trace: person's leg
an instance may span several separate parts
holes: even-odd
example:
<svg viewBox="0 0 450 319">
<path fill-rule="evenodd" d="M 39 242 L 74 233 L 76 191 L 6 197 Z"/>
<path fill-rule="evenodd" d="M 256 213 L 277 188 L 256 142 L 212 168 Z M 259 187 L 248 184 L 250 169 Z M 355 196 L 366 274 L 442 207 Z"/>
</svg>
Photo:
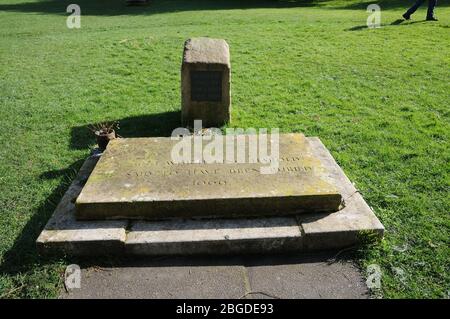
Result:
<svg viewBox="0 0 450 319">
<path fill-rule="evenodd" d="M 404 18 L 408 20 L 413 13 L 422 5 L 425 0 L 417 0 L 413 5 L 413 6 L 408 9 L 403 15 Z"/>
<path fill-rule="evenodd" d="M 435 19 L 434 16 L 434 9 L 437 3 L 437 0 L 429 0 L 428 3 L 427 19 Z"/>
</svg>

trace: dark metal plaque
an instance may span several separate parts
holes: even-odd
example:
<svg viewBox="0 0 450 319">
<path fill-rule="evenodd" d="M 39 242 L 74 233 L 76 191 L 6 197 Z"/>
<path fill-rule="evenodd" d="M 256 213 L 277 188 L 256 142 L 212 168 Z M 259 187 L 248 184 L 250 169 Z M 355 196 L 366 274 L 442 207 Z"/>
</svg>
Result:
<svg viewBox="0 0 450 319">
<path fill-rule="evenodd" d="M 220 102 L 222 99 L 222 71 L 190 71 L 191 89 L 191 101 L 213 101 Z"/>
</svg>

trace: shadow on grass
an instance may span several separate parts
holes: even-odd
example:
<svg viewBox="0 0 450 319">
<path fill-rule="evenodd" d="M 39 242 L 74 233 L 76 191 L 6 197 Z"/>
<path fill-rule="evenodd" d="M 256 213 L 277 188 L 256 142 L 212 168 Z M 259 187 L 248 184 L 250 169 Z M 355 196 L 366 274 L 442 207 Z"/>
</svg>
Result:
<svg viewBox="0 0 450 319">
<path fill-rule="evenodd" d="M 424 19 L 424 20 L 413 21 L 409 21 L 402 24 L 403 25 L 409 25 L 421 23 L 433 23 L 433 22 L 428 21 Z"/>
<path fill-rule="evenodd" d="M 36 210 L 14 243 L 11 249 L 4 254 L 2 263 L 0 265 L 0 274 L 6 274 L 10 275 L 21 274 L 28 272 L 32 272 L 44 265 L 54 261 L 61 260 L 61 256 L 39 256 L 37 252 L 35 242 L 37 238 L 55 209 L 64 194 L 72 182 L 75 178 L 85 159 L 78 160 L 65 169 L 53 170 L 42 173 L 39 177 L 42 181 L 56 179 L 61 179 L 60 183 L 40 206 Z M 120 126 L 119 134 L 124 137 L 143 137 L 170 136 L 172 130 L 180 125 L 180 111 L 169 112 L 124 118 L 125 119 L 118 119 Z M 92 124 L 72 128 L 70 146 L 74 149 L 86 149 L 91 145 L 95 143 L 95 139 L 88 127 Z"/>
<path fill-rule="evenodd" d="M 369 29 L 367 25 L 358 25 L 360 26 L 356 26 L 346 29 L 344 30 L 346 31 L 358 31 L 366 29 Z"/>
<path fill-rule="evenodd" d="M 77 0 L 76 3 L 80 6 L 82 15 L 97 16 L 134 15 L 146 15 L 172 12 L 210 10 L 245 9 L 258 8 L 287 8 L 294 7 L 317 6 L 330 0 L 230 0 L 166 0 L 150 1 L 150 3 L 144 6 L 128 6 L 125 0 Z M 41 0 L 43 1 L 18 3 L 12 4 L 0 4 L 0 11 L 28 12 L 67 15 L 66 9 L 69 4 L 74 3 L 73 0 Z"/>
<path fill-rule="evenodd" d="M 62 197 L 67 190 L 71 182 L 75 177 L 85 159 L 80 159 L 65 169 L 45 172 L 39 176 L 42 181 L 57 178 L 62 178 L 61 182 L 38 208 L 27 223 L 14 243 L 11 249 L 4 254 L 2 262 L 0 266 L 0 274 L 7 274 L 12 275 L 29 271 L 53 260 L 56 258 L 40 258 L 36 250 L 35 242 L 40 233 L 56 207 Z"/>
<path fill-rule="evenodd" d="M 131 117 L 116 120 L 119 124 L 120 128 L 117 133 L 122 137 L 149 137 L 170 136 L 173 130 L 181 125 L 181 115 L 180 111 L 170 111 L 168 112 Z M 95 138 L 89 128 L 93 123 L 89 124 L 72 128 L 71 134 L 70 147 L 74 149 L 85 149 L 95 143 Z"/>
<path fill-rule="evenodd" d="M 146 15 L 175 12 L 189 11 L 212 10 L 249 9 L 258 8 L 285 8 L 322 6 L 333 2 L 333 0 L 166 0 L 150 1 L 150 3 L 144 6 L 127 6 L 126 0 L 77 0 L 76 3 L 80 6 L 82 15 L 87 16 L 105 16 L 128 15 Z M 5 4 L 0 4 L 0 11 L 69 15 L 66 11 L 67 6 L 73 2 L 73 0 L 43 0 L 39 1 Z M 405 10 L 413 4 L 413 0 L 408 1 L 402 0 L 381 0 L 377 2 L 383 10 L 404 8 Z M 327 8 L 333 9 L 366 10 L 367 6 L 373 3 L 373 0 L 351 1 L 351 3 L 339 6 L 331 6 Z M 448 6 L 449 2 L 442 2 L 438 3 L 438 7 Z"/>
<path fill-rule="evenodd" d="M 80 6 L 82 15 L 89 16 L 141 15 L 146 15 L 173 12 L 189 11 L 210 10 L 250 9 L 255 8 L 279 8 L 302 7 L 322 6 L 334 1 L 330 0 L 162 0 L 154 1 L 150 0 L 150 3 L 144 6 L 127 6 L 126 0 L 77 0 L 76 3 Z M 67 15 L 66 9 L 69 4 L 73 3 L 73 0 L 43 0 L 39 1 L 7 4 L 0 4 L 0 11 L 5 11 Z M 402 0 L 381 0 L 376 2 L 382 10 L 403 8 L 406 9 L 413 4 L 413 0 L 408 1 Z M 339 6 L 331 6 L 332 9 L 366 10 L 368 5 L 375 2 L 372 0 L 363 0 Z M 440 1 L 438 7 L 448 6 L 449 2 Z"/>
<path fill-rule="evenodd" d="M 398 19 L 387 25 L 383 25 L 380 27 L 399 26 L 406 26 L 415 24 L 420 23 L 424 23 L 429 21 L 425 20 L 413 21 L 412 22 L 404 20 L 405 19 Z M 356 26 L 343 30 L 346 31 L 359 31 L 369 29 L 367 26 L 368 25 L 358 25 L 360 26 Z"/>
</svg>

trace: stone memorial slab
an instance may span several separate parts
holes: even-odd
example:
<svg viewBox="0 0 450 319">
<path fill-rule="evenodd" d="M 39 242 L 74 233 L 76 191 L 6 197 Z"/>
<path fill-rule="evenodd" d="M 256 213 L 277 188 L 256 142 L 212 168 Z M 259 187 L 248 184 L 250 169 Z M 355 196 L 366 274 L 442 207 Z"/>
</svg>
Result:
<svg viewBox="0 0 450 319">
<path fill-rule="evenodd" d="M 221 126 L 230 121 L 230 57 L 228 44 L 223 39 L 197 38 L 193 38 L 185 42 L 183 57 L 181 74 L 182 110 L 182 122 L 190 126 L 194 120 L 202 120 L 203 126 L 207 127 L 216 126 Z"/>
<path fill-rule="evenodd" d="M 179 141 L 168 138 L 127 138 L 112 140 L 93 171 L 76 202 L 76 217 L 83 220 L 102 219 L 149 219 L 239 217 L 246 216 L 273 216 L 288 215 L 309 212 L 329 212 L 338 210 L 343 198 L 329 177 L 329 173 L 318 157 L 312 151 L 307 139 L 301 134 L 280 134 L 279 139 L 279 157 L 276 163 L 263 161 L 264 157 L 253 159 L 254 163 L 249 163 L 249 156 L 245 163 L 236 163 L 237 147 L 233 149 L 235 162 L 209 163 L 203 159 L 198 163 L 193 163 L 194 154 L 190 159 L 180 163 L 175 163 L 171 155 L 175 146 Z M 204 151 L 211 145 L 213 139 L 191 137 L 189 143 L 193 150 L 200 145 Z M 238 135 L 230 137 L 238 146 L 238 138 L 245 143 L 245 154 L 250 154 L 251 141 L 257 135 Z M 262 174 L 262 168 L 274 167 L 274 174 Z M 230 151 L 224 144 L 223 151 L 225 161 Z"/>
<path fill-rule="evenodd" d="M 76 220 L 75 215 L 75 201 L 97 162 L 97 158 L 89 157 L 86 161 L 45 227 L 36 242 L 39 253 L 80 256 L 104 254 L 111 255 L 144 255 L 155 256 L 162 255 L 237 254 L 295 252 L 311 251 L 325 249 L 340 249 L 358 244 L 362 238 L 362 234 L 371 233 L 382 239 L 384 232 L 384 227 L 318 138 L 307 137 L 315 155 L 327 166 L 328 176 L 344 198 L 345 207 L 336 212 L 303 214 L 295 216 L 223 219 L 178 219 L 161 221 L 125 220 Z"/>
</svg>

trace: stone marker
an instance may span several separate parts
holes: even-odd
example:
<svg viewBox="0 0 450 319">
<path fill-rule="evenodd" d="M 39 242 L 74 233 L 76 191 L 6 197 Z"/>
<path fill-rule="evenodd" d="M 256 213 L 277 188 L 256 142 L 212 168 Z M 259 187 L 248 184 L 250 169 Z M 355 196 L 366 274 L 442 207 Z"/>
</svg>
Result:
<svg viewBox="0 0 450 319">
<path fill-rule="evenodd" d="M 175 144 L 179 142 L 170 138 L 128 138 L 112 140 L 93 171 L 76 202 L 76 219 L 117 219 L 121 218 L 154 219 L 205 217 L 274 216 L 294 214 L 305 212 L 324 212 L 337 211 L 343 198 L 328 177 L 327 170 L 313 153 L 306 138 L 301 134 L 281 134 L 279 138 L 279 156 L 278 167 L 275 174 L 261 174 L 261 167 L 272 165 L 259 159 L 254 163 L 205 163 L 174 163 L 171 158 L 171 152 Z M 250 135 L 238 135 L 245 138 L 245 154 L 249 154 Z M 210 142 L 200 137 L 204 150 Z M 228 151 L 224 148 L 225 159 Z M 239 143 L 234 135 L 235 144 Z"/>
<path fill-rule="evenodd" d="M 229 47 L 225 40 L 220 39 L 200 38 L 194 38 L 186 41 L 184 47 L 181 75 L 182 109 L 182 121 L 184 125 L 192 125 L 193 121 L 198 119 L 203 120 L 203 127 L 219 127 L 230 121 L 230 62 Z"/>
</svg>

